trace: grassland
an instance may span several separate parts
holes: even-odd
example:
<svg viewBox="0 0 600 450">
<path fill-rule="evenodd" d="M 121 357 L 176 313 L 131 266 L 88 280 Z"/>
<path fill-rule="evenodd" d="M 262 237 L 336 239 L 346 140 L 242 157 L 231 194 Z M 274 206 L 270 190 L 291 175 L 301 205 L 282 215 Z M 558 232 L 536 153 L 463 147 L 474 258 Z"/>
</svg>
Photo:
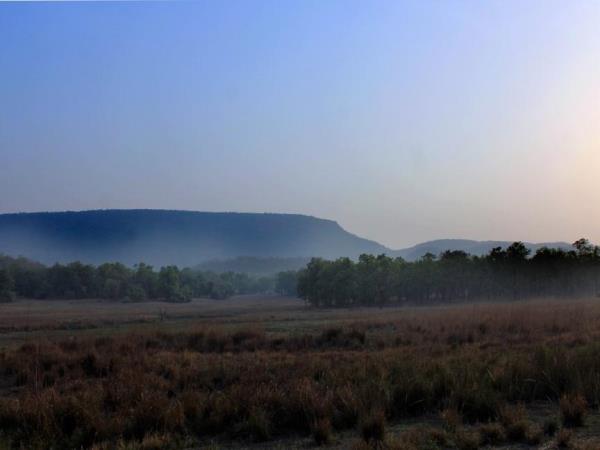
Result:
<svg viewBox="0 0 600 450">
<path fill-rule="evenodd" d="M 372 448 L 425 449 L 446 448 L 600 448 L 600 303 L 597 299 L 565 301 L 542 300 L 523 303 L 487 303 L 421 308 L 310 309 L 298 300 L 279 297 L 242 297 L 224 301 L 196 300 L 188 304 L 120 303 L 97 301 L 48 302 L 22 301 L 0 306 L 0 437 L 7 448 L 174 448 Z"/>
</svg>

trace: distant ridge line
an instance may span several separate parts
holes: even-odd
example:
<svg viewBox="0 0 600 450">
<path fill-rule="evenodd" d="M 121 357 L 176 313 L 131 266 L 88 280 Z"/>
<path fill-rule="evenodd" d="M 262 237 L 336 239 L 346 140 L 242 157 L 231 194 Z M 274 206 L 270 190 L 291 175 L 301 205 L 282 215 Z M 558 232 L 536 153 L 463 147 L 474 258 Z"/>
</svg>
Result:
<svg viewBox="0 0 600 450">
<path fill-rule="evenodd" d="M 454 239 L 441 239 L 424 242 L 408 248 L 393 250 L 375 241 L 363 238 L 347 231 L 335 221 L 298 213 L 248 212 L 217 212 L 171 209 L 110 209 L 0 213 L 0 252 L 13 256 L 24 256 L 48 264 L 78 260 L 90 263 L 113 261 L 134 264 L 142 261 L 155 265 L 176 264 L 182 266 L 195 266 L 209 261 L 234 259 L 243 256 L 263 258 L 304 258 L 315 257 L 334 258 L 345 256 L 356 258 L 362 253 L 385 254 L 410 261 L 418 259 L 428 252 L 437 255 L 446 250 L 461 250 L 473 255 L 484 255 L 494 247 L 511 245 L 509 241 Z M 564 242 L 524 243 L 533 252 L 544 246 L 571 249 L 571 245 Z"/>
</svg>

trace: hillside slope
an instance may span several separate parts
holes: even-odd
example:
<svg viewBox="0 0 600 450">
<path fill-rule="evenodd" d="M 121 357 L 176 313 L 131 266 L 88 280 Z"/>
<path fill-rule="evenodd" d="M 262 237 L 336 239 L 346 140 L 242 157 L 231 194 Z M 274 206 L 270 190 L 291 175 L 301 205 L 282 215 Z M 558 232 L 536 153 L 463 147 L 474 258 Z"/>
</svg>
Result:
<svg viewBox="0 0 600 450">
<path fill-rule="evenodd" d="M 0 253 L 23 255 L 47 264 L 77 260 L 90 263 L 119 261 L 130 265 L 142 261 L 155 265 L 176 264 L 182 266 L 192 266 L 204 261 L 242 256 L 271 257 L 302 257 L 319 256 L 330 258 L 341 256 L 355 257 L 362 253 L 390 253 L 389 249 L 375 242 L 358 237 L 344 230 L 336 222 L 303 215 L 287 214 L 219 213 L 160 210 L 94 210 L 90 211 L 5 214 L 0 214 Z"/>
<path fill-rule="evenodd" d="M 425 242 L 406 249 L 392 250 L 376 242 L 361 238 L 346 231 L 334 221 L 296 214 L 222 213 L 161 210 L 90 210 L 92 211 L 0 214 L 0 254 L 23 256 L 48 264 L 78 260 L 96 264 L 109 261 L 118 261 L 131 265 L 142 261 L 157 266 L 172 264 L 183 266 L 195 266 L 199 264 L 206 269 L 218 271 L 239 270 L 251 273 L 266 273 L 300 267 L 312 256 L 334 258 L 344 256 L 355 258 L 362 253 L 385 254 L 401 257 L 409 261 L 416 260 L 428 252 L 437 255 L 446 250 L 461 250 L 474 255 L 483 255 L 495 247 L 507 247 L 511 241 L 480 241 L 460 239 L 444 239 Z M 533 252 L 543 246 L 571 249 L 570 245 L 563 242 L 550 243 L 525 243 Z"/>
</svg>

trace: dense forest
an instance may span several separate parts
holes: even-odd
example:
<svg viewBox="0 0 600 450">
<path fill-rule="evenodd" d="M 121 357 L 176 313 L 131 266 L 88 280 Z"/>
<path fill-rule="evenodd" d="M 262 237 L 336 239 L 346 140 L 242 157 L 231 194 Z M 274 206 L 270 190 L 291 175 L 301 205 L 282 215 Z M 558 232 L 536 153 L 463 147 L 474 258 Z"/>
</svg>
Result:
<svg viewBox="0 0 600 450">
<path fill-rule="evenodd" d="M 285 272 L 272 276 L 252 276 L 247 274 L 230 272 L 216 273 L 186 268 L 181 270 L 176 266 L 165 266 L 156 271 L 152 266 L 142 263 L 136 265 L 132 268 L 120 263 L 106 263 L 96 266 L 75 262 L 64 265 L 59 263 L 49 267 L 23 258 L 14 258 L 0 255 L 0 301 L 11 301 L 18 297 L 41 299 L 74 299 L 97 298 L 137 301 L 156 299 L 173 302 L 185 302 L 194 297 L 207 297 L 215 299 L 221 299 L 240 294 L 267 293 L 278 292 L 282 294 L 294 295 L 296 281 L 295 272 Z"/>
<path fill-rule="evenodd" d="M 424 304 L 458 302 L 473 300 L 514 299 L 549 297 L 576 297 L 600 295 L 600 247 L 591 245 L 587 239 L 581 239 L 573 244 L 573 250 L 549 248 L 539 248 L 533 256 L 523 243 L 516 242 L 504 249 L 500 247 L 494 248 L 485 256 L 472 256 L 462 251 L 446 251 L 437 257 L 431 253 L 414 262 L 407 262 L 401 258 L 391 258 L 383 254 L 378 256 L 362 254 L 357 263 L 347 257 L 330 261 L 317 258 L 312 259 L 305 269 L 298 272 L 297 293 L 311 305 L 324 307 L 365 306 L 383 306 L 389 304 Z"/>
<path fill-rule="evenodd" d="M 219 299 L 241 294 L 274 293 L 299 296 L 315 307 L 380 306 L 391 304 L 422 304 L 445 303 L 479 300 L 600 296 L 600 247 L 592 245 L 585 238 L 573 243 L 573 250 L 541 247 L 533 255 L 523 243 L 516 242 L 506 248 L 496 247 L 485 256 L 473 256 L 461 250 L 448 250 L 437 256 L 430 253 L 413 262 L 381 255 L 362 254 L 357 261 L 347 258 L 332 260 L 313 258 L 303 269 L 286 271 L 268 276 L 251 275 L 232 271 L 219 273 L 191 268 L 180 269 L 176 266 L 165 266 L 157 270 L 143 262 L 131 267 L 119 263 L 106 263 L 96 266 L 77 262 L 47 266 L 22 258 L 0 257 L 0 301 L 10 301 L 18 297 L 42 299 L 73 299 L 96 298 L 137 301 L 156 299 L 173 302 L 186 302 L 197 296 Z"/>
</svg>

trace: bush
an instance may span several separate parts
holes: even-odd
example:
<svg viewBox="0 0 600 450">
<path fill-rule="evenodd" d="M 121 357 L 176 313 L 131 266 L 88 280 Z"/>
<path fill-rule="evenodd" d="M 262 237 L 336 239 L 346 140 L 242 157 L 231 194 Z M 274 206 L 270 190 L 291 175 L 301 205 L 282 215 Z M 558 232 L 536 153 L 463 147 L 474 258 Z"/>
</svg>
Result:
<svg viewBox="0 0 600 450">
<path fill-rule="evenodd" d="M 361 420 L 360 427 L 361 436 L 365 442 L 383 442 L 385 438 L 385 415 L 383 411 L 377 411 L 369 414 Z"/>
<path fill-rule="evenodd" d="M 544 435 L 543 428 L 538 425 L 531 425 L 529 429 L 526 434 L 525 440 L 528 445 L 539 445 L 543 439 Z"/>
<path fill-rule="evenodd" d="M 16 296 L 14 292 L 10 290 L 0 290 L 0 303 L 8 303 L 13 302 L 16 298 Z"/>
<path fill-rule="evenodd" d="M 500 409 L 499 414 L 500 420 L 505 429 L 506 438 L 512 441 L 521 442 L 525 440 L 529 429 L 529 423 L 527 417 L 527 413 L 524 405 L 520 404 L 518 405 L 503 405 Z"/>
<path fill-rule="evenodd" d="M 332 430 L 331 421 L 327 418 L 322 418 L 315 421 L 312 428 L 312 435 L 316 445 L 320 446 L 330 444 L 332 440 Z"/>
<path fill-rule="evenodd" d="M 0 397 L 0 430 L 10 430 L 16 428 L 19 424 L 19 400 L 13 399 L 6 397 Z"/>
<path fill-rule="evenodd" d="M 496 423 L 483 424 L 479 429 L 481 440 L 482 445 L 497 445 L 501 443 L 505 438 L 503 428 L 500 424 Z"/>
<path fill-rule="evenodd" d="M 562 417 L 563 425 L 567 427 L 576 427 L 583 426 L 587 412 L 587 401 L 581 394 L 564 394 L 560 400 L 560 408 Z"/>
<path fill-rule="evenodd" d="M 261 408 L 259 408 L 252 411 L 249 416 L 247 422 L 247 430 L 256 442 L 263 442 L 268 440 L 271 436 L 272 426 L 271 421 L 266 411 Z"/>
<path fill-rule="evenodd" d="M 563 428 L 558 432 L 557 436 L 556 441 L 558 447 L 561 448 L 569 448 L 571 443 L 572 435 L 573 435 L 572 431 L 568 429 Z"/>
<path fill-rule="evenodd" d="M 480 448 L 481 443 L 481 439 L 479 434 L 475 432 L 461 429 L 456 433 L 455 440 L 456 447 L 460 450 L 476 450 Z"/>
<path fill-rule="evenodd" d="M 525 420 L 519 420 L 505 427 L 505 431 L 507 439 L 513 441 L 517 442 L 521 442 L 525 440 L 527 435 L 529 431 L 529 423 Z"/>
<path fill-rule="evenodd" d="M 550 436 L 554 436 L 558 430 L 559 428 L 557 421 L 554 419 L 546 419 L 544 423 L 543 428 L 544 434 Z"/>
<path fill-rule="evenodd" d="M 445 429 L 450 432 L 455 432 L 459 427 L 462 423 L 462 418 L 460 414 L 455 408 L 449 408 L 442 411 L 440 415 L 444 425 Z"/>
<path fill-rule="evenodd" d="M 6 269 L 0 268 L 0 302 L 13 302 L 16 296 L 14 290 L 15 283 L 13 278 L 10 272 Z"/>
<path fill-rule="evenodd" d="M 500 401 L 498 394 L 488 387 L 478 387 L 471 389 L 466 389 L 454 393 L 457 397 L 456 401 L 460 406 L 459 410 L 466 421 L 471 423 L 478 422 L 484 422 L 496 419 Z"/>
<path fill-rule="evenodd" d="M 147 294 L 145 290 L 141 287 L 137 285 L 130 285 L 127 289 L 127 297 L 131 300 L 129 301 L 137 302 L 145 300 L 147 298 Z"/>
<path fill-rule="evenodd" d="M 178 287 L 169 291 L 165 297 L 166 301 L 174 303 L 186 303 L 191 301 L 192 297 L 192 293 L 190 289 L 186 286 L 182 287 Z"/>
</svg>

